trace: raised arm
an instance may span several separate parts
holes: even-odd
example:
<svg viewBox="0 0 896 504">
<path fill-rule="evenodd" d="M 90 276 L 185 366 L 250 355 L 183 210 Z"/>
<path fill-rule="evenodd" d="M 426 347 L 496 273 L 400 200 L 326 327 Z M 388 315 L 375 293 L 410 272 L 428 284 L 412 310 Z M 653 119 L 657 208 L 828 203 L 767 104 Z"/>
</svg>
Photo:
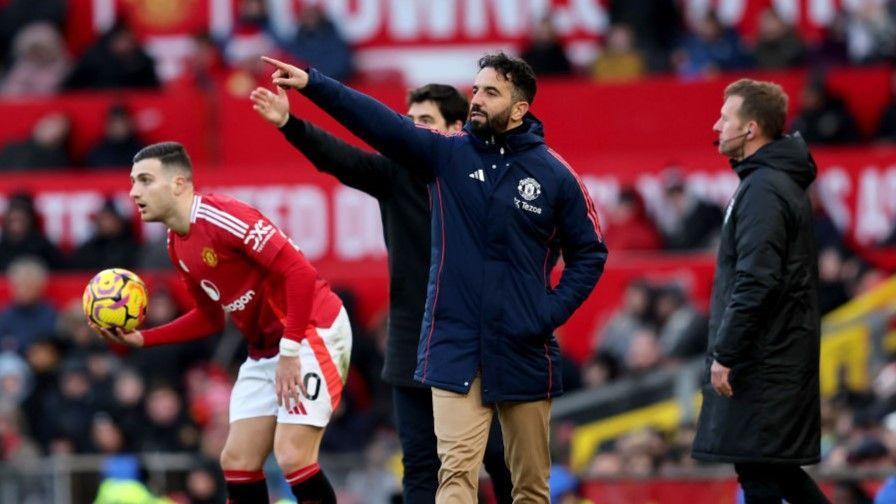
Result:
<svg viewBox="0 0 896 504">
<path fill-rule="evenodd" d="M 395 112 L 380 102 L 321 74 L 313 69 L 308 72 L 271 58 L 263 57 L 263 60 L 273 65 L 276 69 L 272 76 L 274 85 L 299 90 L 314 103 L 333 117 L 354 134 L 388 157 L 413 170 L 435 171 L 438 165 L 437 160 L 444 157 L 451 145 L 451 138 L 427 128 L 415 126 L 411 120 Z"/>
<path fill-rule="evenodd" d="M 387 197 L 391 192 L 391 185 L 395 170 L 401 169 L 396 163 L 378 154 L 368 152 L 353 146 L 309 123 L 289 114 L 289 102 L 285 91 L 278 87 L 276 93 L 261 87 L 253 91 L 250 97 L 253 102 L 253 108 L 266 120 L 276 127 L 294 147 L 307 157 L 318 171 L 334 175 L 344 184 L 379 198 Z"/>
</svg>

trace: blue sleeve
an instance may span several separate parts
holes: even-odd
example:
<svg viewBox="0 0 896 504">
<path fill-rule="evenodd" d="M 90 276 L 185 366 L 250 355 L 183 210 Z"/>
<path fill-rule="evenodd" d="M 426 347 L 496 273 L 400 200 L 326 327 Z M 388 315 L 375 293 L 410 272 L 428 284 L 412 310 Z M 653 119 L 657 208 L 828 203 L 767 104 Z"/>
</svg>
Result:
<svg viewBox="0 0 896 504">
<path fill-rule="evenodd" d="M 603 271 L 608 255 L 608 250 L 603 240 L 595 207 L 583 184 L 570 168 L 568 176 L 564 177 L 556 219 L 557 235 L 565 266 L 559 283 L 549 298 L 552 321 L 556 327 L 562 325 L 585 300 L 595 287 Z"/>
<path fill-rule="evenodd" d="M 378 101 L 329 78 L 312 68 L 309 72 L 309 83 L 301 92 L 315 104 L 372 147 L 391 159 L 411 169 L 425 170 L 427 176 L 433 176 L 438 170 L 439 159 L 445 159 L 451 144 L 451 138 L 428 128 L 416 126 L 410 119 L 397 113 Z"/>
</svg>

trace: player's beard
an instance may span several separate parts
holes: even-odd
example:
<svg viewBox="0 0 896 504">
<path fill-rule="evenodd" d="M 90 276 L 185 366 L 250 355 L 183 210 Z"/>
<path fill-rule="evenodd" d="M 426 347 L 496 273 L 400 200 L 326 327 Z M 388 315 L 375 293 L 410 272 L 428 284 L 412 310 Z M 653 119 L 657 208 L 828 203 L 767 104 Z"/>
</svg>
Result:
<svg viewBox="0 0 896 504">
<path fill-rule="evenodd" d="M 487 136 L 496 133 L 500 133 L 505 132 L 510 121 L 511 111 L 512 107 L 508 107 L 499 113 L 494 115 L 489 114 L 475 105 L 471 108 L 471 112 L 477 112 L 485 116 L 484 121 L 478 120 L 470 120 L 471 126 L 474 132 L 482 136 Z"/>
</svg>

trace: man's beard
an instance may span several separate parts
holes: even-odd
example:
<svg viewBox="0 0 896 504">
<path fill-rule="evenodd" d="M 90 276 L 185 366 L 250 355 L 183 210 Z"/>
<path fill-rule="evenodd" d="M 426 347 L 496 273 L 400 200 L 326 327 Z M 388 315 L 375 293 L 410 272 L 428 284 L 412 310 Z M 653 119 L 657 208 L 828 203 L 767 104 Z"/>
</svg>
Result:
<svg viewBox="0 0 896 504">
<path fill-rule="evenodd" d="M 480 135 L 487 135 L 497 133 L 502 133 L 506 130 L 510 120 L 511 108 L 509 107 L 498 114 L 493 116 L 478 108 L 472 108 L 470 112 L 478 112 L 485 116 L 485 122 L 481 122 L 470 120 L 470 124 L 474 132 Z"/>
</svg>

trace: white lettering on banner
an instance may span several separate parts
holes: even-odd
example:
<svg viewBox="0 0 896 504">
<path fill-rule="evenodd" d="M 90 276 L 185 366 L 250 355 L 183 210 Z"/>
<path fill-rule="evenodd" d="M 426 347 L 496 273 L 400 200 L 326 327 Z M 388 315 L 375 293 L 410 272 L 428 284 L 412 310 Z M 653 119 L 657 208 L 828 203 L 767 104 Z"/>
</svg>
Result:
<svg viewBox="0 0 896 504">
<path fill-rule="evenodd" d="M 352 42 L 359 43 L 372 38 L 376 35 L 381 25 L 381 13 L 380 0 L 328 0 L 324 2 L 319 1 L 316 3 L 323 3 L 328 16 L 338 22 L 340 33 Z M 351 8 L 354 3 L 355 9 Z"/>
<path fill-rule="evenodd" d="M 457 21 L 455 0 L 431 0 L 423 3 L 417 0 L 389 0 L 390 10 L 393 14 L 389 20 L 389 32 L 398 40 L 414 40 L 425 34 L 435 40 L 451 38 L 457 32 Z"/>
<path fill-rule="evenodd" d="M 848 199 L 853 191 L 852 179 L 847 171 L 841 167 L 832 167 L 821 174 L 817 182 L 817 189 L 820 201 L 825 211 L 838 229 L 843 230 L 847 229 L 852 221 L 852 214 Z"/>
<path fill-rule="evenodd" d="M 479 39 L 515 39 L 526 36 L 539 19 L 549 10 L 553 10 L 559 35 L 566 36 L 576 33 L 597 36 L 608 27 L 608 13 L 599 0 L 485 0 L 354 0 L 317 0 L 313 3 L 323 4 L 329 16 L 338 22 L 340 30 L 349 41 L 358 44 L 369 44 L 381 33 L 386 34 L 385 46 L 390 42 L 422 39 L 433 40 L 448 40 L 460 38 Z"/>
<path fill-rule="evenodd" d="M 854 235 L 860 243 L 877 243 L 888 237 L 893 230 L 893 221 L 894 195 L 892 191 L 892 186 L 888 183 L 896 174 L 892 166 L 882 173 L 876 167 L 864 170 L 860 176 L 859 181 L 856 205 L 857 209 L 857 219 L 854 225 Z"/>
<path fill-rule="evenodd" d="M 854 10 L 862 4 L 864 0 L 773 0 L 773 6 L 782 18 L 792 24 L 798 24 L 803 19 L 811 25 L 819 27 L 827 26 L 834 20 L 840 7 L 848 11 Z M 764 8 L 765 3 L 758 0 L 685 0 L 685 10 L 686 16 L 692 23 L 701 20 L 711 11 L 715 11 L 722 22 L 728 26 L 740 24 L 750 14 L 758 13 L 760 8 Z"/>
<path fill-rule="evenodd" d="M 80 244 L 89 238 L 93 231 L 93 224 L 90 217 L 102 205 L 103 197 L 99 192 L 91 191 L 55 192 L 40 193 L 35 199 L 35 206 L 44 218 L 44 229 L 50 239 L 56 243 L 65 242 L 75 244 Z"/>
<path fill-rule="evenodd" d="M 334 198 L 335 206 L 335 237 L 334 250 L 341 259 L 350 260 L 356 260 L 368 257 L 381 257 L 385 255 L 385 248 L 382 236 L 382 228 L 378 205 L 375 199 L 357 190 L 341 186 L 335 190 Z"/>
</svg>

